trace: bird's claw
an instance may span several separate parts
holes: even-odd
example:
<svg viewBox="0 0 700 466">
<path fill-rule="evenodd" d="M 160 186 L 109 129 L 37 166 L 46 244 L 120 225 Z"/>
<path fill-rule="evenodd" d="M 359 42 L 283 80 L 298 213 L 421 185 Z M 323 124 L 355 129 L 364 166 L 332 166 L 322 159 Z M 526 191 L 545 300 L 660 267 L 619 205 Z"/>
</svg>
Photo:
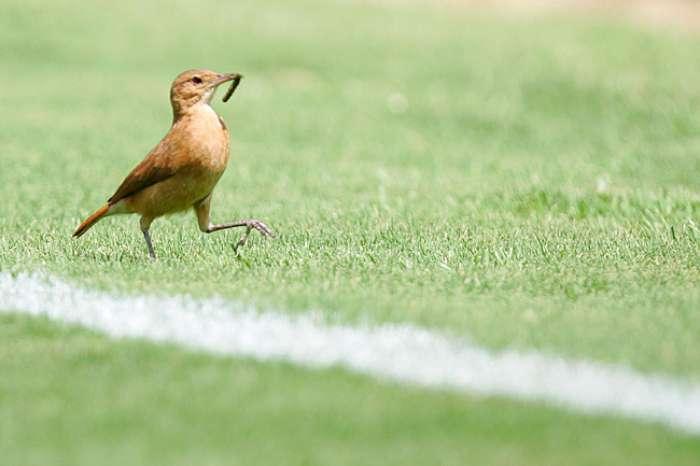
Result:
<svg viewBox="0 0 700 466">
<path fill-rule="evenodd" d="M 270 228 L 264 223 L 258 220 L 251 220 L 246 224 L 249 231 L 251 228 L 256 230 L 264 236 L 269 237 L 274 237 L 274 235 Z"/>
<path fill-rule="evenodd" d="M 246 231 L 244 235 L 236 244 L 233 249 L 236 254 L 239 255 L 238 251 L 240 247 L 246 244 L 246 243 L 251 231 L 254 229 L 258 232 L 265 237 L 274 237 L 274 235 L 269 227 L 264 223 L 258 220 L 247 220 L 246 223 Z"/>
</svg>

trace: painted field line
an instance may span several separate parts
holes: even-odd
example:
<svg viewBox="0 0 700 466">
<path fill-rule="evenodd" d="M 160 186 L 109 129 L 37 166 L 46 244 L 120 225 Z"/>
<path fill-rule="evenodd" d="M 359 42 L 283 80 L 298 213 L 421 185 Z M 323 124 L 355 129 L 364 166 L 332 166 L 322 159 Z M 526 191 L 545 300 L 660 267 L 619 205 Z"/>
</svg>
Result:
<svg viewBox="0 0 700 466">
<path fill-rule="evenodd" d="M 281 360 L 316 368 L 338 365 L 354 371 L 386 379 L 428 387 L 445 388 L 487 395 L 500 395 L 525 400 L 542 401 L 580 412 L 620 415 L 644 421 L 659 422 L 691 434 L 700 434 L 700 385 L 664 376 L 642 374 L 625 367 L 580 360 L 570 360 L 539 353 L 508 350 L 495 352 L 456 338 L 408 325 L 353 326 L 328 324 L 315 315 L 292 316 L 273 312 L 259 312 L 248 306 L 220 299 L 194 299 L 189 297 L 121 296 L 79 288 L 58 279 L 37 274 L 12 275 L 0 271 L 0 312 L 17 312 L 82 326 L 115 337 L 135 337 L 157 342 L 168 342 L 216 354 L 249 357 L 260 360 Z"/>
</svg>

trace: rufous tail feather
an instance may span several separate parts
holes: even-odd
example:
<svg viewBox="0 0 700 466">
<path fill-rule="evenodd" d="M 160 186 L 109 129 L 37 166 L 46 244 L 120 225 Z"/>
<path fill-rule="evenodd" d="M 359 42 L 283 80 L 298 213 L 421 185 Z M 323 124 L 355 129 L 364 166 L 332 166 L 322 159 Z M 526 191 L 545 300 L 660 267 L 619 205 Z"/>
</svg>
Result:
<svg viewBox="0 0 700 466">
<path fill-rule="evenodd" d="M 105 204 L 93 213 L 84 221 L 79 225 L 75 231 L 72 236 L 77 238 L 81 236 L 98 221 L 108 213 L 109 209 L 109 204 Z"/>
</svg>

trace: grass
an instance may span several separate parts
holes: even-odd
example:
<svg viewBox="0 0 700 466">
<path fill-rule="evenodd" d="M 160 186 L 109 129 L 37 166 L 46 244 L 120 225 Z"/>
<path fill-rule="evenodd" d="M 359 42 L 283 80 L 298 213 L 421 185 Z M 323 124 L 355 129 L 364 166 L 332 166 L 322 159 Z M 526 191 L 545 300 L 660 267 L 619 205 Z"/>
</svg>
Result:
<svg viewBox="0 0 700 466">
<path fill-rule="evenodd" d="M 6 464 L 95 465 L 239 465 L 262 464 L 289 465 L 389 465 L 421 464 L 462 465 L 466 457 L 476 464 L 503 465 L 597 464 L 615 465 L 624 463 L 694 465 L 700 452 L 695 438 L 675 436 L 661 427 L 641 426 L 629 421 L 582 418 L 538 405 L 523 405 L 498 399 L 486 400 L 389 385 L 336 370 L 313 372 L 275 363 L 262 364 L 186 353 L 180 349 L 127 341 L 115 343 L 94 334 L 23 317 L 0 316 L 0 400 L 12 400 L 0 403 L 0 447 Z"/>
<path fill-rule="evenodd" d="M 670 373 L 697 380 L 700 375 L 700 117 L 696 37 L 648 32 L 609 22 L 571 18 L 515 20 L 426 7 L 393 7 L 342 2 L 178 2 L 166 8 L 129 1 L 110 6 L 62 0 L 47 6 L 40 2 L 5 2 L 0 20 L 1 104 L 6 116 L 0 128 L 0 195 L 0 267 L 4 270 L 46 270 L 89 286 L 130 292 L 218 294 L 292 312 L 321 308 L 331 321 L 411 322 L 465 336 L 491 348 L 514 347 L 627 364 L 641 370 Z M 215 221 L 254 216 L 267 221 L 279 235 L 274 242 L 253 238 L 240 261 L 231 252 L 238 233 L 201 236 L 191 214 L 156 221 L 152 231 L 159 261 L 150 264 L 134 217 L 109 218 L 76 242 L 69 237 L 76 224 L 110 195 L 127 172 L 162 136 L 169 126 L 168 84 L 179 71 L 196 65 L 246 75 L 233 100 L 215 105 L 232 130 L 233 161 L 214 194 L 213 214 Z M 208 364 L 232 367 L 240 363 L 216 361 Z"/>
</svg>

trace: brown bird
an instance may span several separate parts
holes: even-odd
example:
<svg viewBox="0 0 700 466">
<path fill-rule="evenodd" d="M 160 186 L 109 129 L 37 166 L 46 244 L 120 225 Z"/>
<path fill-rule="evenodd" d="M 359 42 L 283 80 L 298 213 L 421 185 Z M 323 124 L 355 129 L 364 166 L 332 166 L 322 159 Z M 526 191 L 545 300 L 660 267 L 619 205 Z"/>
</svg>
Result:
<svg viewBox="0 0 700 466">
<path fill-rule="evenodd" d="M 173 113 L 173 122 L 169 131 L 154 149 L 134 168 L 104 205 L 87 218 L 73 233 L 73 237 L 80 237 L 100 219 L 115 214 L 135 213 L 140 215 L 140 227 L 145 239 L 150 257 L 156 258 L 149 232 L 152 221 L 161 216 L 193 208 L 196 214 L 200 230 L 209 233 L 230 228 L 245 227 L 247 232 L 236 245 L 236 250 L 245 243 L 253 228 L 265 236 L 272 236 L 271 229 L 261 221 L 252 219 L 213 225 L 210 220 L 210 208 L 213 189 L 226 168 L 229 158 L 229 132 L 223 120 L 209 105 L 218 86 L 229 81 L 234 81 L 234 86 L 242 77 L 238 74 L 222 74 L 207 70 L 188 70 L 176 77 L 171 86 L 170 97 Z M 224 100 L 230 97 L 230 90 Z"/>
</svg>

